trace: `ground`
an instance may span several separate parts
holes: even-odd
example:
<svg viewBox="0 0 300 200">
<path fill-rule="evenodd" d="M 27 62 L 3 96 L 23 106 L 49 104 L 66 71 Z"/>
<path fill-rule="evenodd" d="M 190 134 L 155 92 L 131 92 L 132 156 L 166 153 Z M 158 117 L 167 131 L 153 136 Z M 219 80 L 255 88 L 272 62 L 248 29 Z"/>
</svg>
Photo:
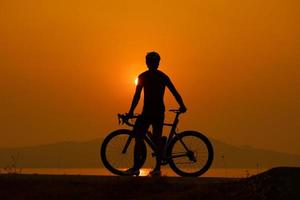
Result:
<svg viewBox="0 0 300 200">
<path fill-rule="evenodd" d="M 42 175 L 4 174 L 0 175 L 0 200 L 27 199 L 41 200 L 56 199 L 54 200 L 63 199 L 96 199 L 100 200 L 109 199 L 120 199 L 124 200 L 129 199 L 158 200 L 163 199 L 199 199 L 203 200 L 208 199 L 214 200 L 223 199 L 241 199 L 245 200 L 249 199 L 280 200 L 278 199 L 291 200 L 296 200 L 300 199 L 300 168 L 283 167 L 272 169 L 261 174 L 247 178 L 238 179 L 224 178 L 208 178 L 204 177 L 196 178 L 170 177 L 161 177 L 157 178 L 143 177 L 96 176 L 70 175 Z"/>
</svg>

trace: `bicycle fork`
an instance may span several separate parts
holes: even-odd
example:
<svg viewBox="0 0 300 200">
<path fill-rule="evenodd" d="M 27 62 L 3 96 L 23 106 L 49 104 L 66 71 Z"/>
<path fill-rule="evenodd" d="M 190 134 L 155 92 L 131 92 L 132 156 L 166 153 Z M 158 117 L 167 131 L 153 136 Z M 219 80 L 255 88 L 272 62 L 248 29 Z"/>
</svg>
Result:
<svg viewBox="0 0 300 200">
<path fill-rule="evenodd" d="M 122 154 L 125 154 L 127 151 L 128 147 L 130 144 L 133 137 L 134 136 L 130 135 L 127 140 L 125 145 L 122 151 Z"/>
</svg>

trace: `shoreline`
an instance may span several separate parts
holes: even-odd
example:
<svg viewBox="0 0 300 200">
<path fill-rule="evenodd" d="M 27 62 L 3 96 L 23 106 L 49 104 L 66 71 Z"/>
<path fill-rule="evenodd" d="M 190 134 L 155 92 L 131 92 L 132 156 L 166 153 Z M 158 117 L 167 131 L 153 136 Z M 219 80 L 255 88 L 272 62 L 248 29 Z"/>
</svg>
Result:
<svg viewBox="0 0 300 200">
<path fill-rule="evenodd" d="M 10 171 L 15 171 L 19 174 L 29 174 L 50 175 L 87 175 L 116 176 L 108 171 L 107 169 L 103 168 L 17 168 Z M 244 178 L 258 174 L 267 171 L 268 169 L 245 168 L 211 168 L 205 173 L 200 177 L 207 177 L 230 178 Z M 162 172 L 163 176 L 174 177 L 180 177 L 168 167 L 162 167 Z M 141 176 L 147 176 L 152 168 L 141 168 Z M 8 172 L 2 168 L 0 168 L 0 173 L 5 174 Z"/>
</svg>

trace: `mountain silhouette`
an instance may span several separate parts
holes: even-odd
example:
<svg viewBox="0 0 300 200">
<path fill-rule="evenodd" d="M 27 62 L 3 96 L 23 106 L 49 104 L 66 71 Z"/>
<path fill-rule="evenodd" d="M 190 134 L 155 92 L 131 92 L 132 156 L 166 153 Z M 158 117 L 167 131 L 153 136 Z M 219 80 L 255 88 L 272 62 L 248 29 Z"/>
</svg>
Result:
<svg viewBox="0 0 300 200">
<path fill-rule="evenodd" d="M 0 168 L 8 167 L 13 165 L 22 168 L 99 168 L 103 168 L 99 153 L 103 138 L 100 138 L 84 142 L 76 142 L 72 141 L 33 146 L 16 148 L 0 148 Z M 210 138 L 211 142 L 213 143 L 215 155 L 212 167 L 217 168 L 254 168 L 258 167 L 263 168 L 269 168 L 279 166 L 300 166 L 300 155 L 291 154 L 260 149 L 248 146 L 238 146 L 230 145 L 215 139 Z M 150 159 L 151 160 L 146 162 L 146 166 L 151 166 L 154 161 L 149 154 L 152 152 L 148 152 Z"/>
</svg>

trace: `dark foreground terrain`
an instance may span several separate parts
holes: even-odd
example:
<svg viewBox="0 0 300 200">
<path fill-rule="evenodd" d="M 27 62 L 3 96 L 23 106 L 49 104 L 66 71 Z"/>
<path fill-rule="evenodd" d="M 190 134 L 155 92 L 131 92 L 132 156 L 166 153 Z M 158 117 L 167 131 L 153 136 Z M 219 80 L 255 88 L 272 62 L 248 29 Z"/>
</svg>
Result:
<svg viewBox="0 0 300 200">
<path fill-rule="evenodd" d="M 291 199 L 296 200 L 300 200 L 300 168 L 284 167 L 274 168 L 261 174 L 247 178 L 240 179 L 218 178 L 192 178 L 170 177 L 151 178 L 149 177 L 128 177 L 106 176 L 52 175 L 20 175 L 4 174 L 0 175 L 0 200 L 27 199 L 39 199 L 43 200 L 54 199 L 96 199 L 100 200 L 111 199 L 146 199 L 157 200 L 162 199 L 166 200 L 171 199 L 209 199 L 213 200 L 224 199 L 239 199 L 243 200 L 252 199 L 268 199 L 272 200 L 281 199 L 286 200 Z"/>
</svg>

